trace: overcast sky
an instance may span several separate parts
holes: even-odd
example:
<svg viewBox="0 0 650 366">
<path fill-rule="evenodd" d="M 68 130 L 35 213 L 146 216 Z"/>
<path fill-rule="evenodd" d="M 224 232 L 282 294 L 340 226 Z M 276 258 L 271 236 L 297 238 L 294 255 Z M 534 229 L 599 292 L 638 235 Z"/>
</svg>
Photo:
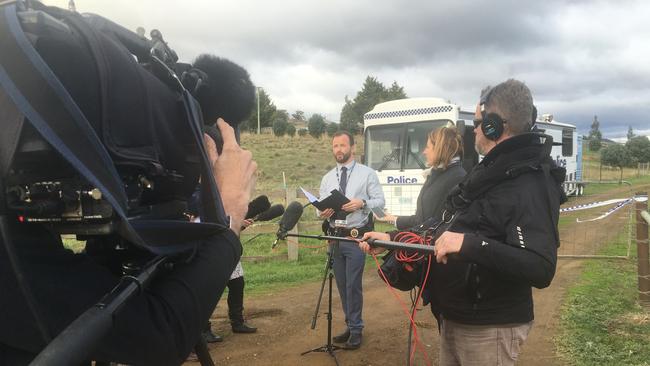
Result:
<svg viewBox="0 0 650 366">
<path fill-rule="evenodd" d="M 475 1 L 443 0 L 432 1 L 344 0 L 211 1 L 207 0 L 75 0 L 78 12 L 95 12 L 133 30 L 138 26 L 159 29 L 182 61 L 190 61 L 199 54 L 207 52 L 231 59 L 248 69 L 255 84 L 265 89 L 277 107 L 288 111 L 303 110 L 306 114 L 321 113 L 329 120 L 338 122 L 345 95 L 353 98 L 360 89 L 366 76 L 371 75 L 388 86 L 394 81 L 403 87 L 409 97 L 437 96 L 472 109 L 483 87 L 512 77 L 524 81 L 531 88 L 539 113 L 552 113 L 557 121 L 575 124 L 581 133 L 587 133 L 594 116 L 598 116 L 604 136 L 610 138 L 625 136 L 629 125 L 639 134 L 650 134 L 650 1 L 554 1 L 491 0 Z M 68 7 L 68 0 L 44 0 L 46 4 Z"/>
</svg>

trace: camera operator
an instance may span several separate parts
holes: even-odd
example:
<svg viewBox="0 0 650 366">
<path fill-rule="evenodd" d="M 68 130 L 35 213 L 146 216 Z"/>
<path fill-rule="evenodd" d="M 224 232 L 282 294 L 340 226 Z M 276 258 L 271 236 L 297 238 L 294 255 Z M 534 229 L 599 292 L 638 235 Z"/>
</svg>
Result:
<svg viewBox="0 0 650 366">
<path fill-rule="evenodd" d="M 448 217 L 454 214 L 447 228 L 435 242 L 435 259 L 427 288 L 428 295 L 436 298 L 439 309 L 433 309 L 440 317 L 440 365 L 512 365 L 517 361 L 521 348 L 533 324 L 533 310 L 532 287 L 541 288 L 549 286 L 555 272 L 559 239 L 557 228 L 560 204 L 565 200 L 561 185 L 565 177 L 565 169 L 556 167 L 549 155 L 552 141 L 539 133 L 530 133 L 534 110 L 531 92 L 524 83 L 511 79 L 491 88 L 485 88 L 475 114 L 475 149 L 485 157 L 447 197 L 446 208 Z M 388 239 L 388 233 L 367 233 L 364 238 Z M 359 244 L 364 251 L 381 252 L 381 248 L 372 248 L 364 241 Z"/>
<path fill-rule="evenodd" d="M 248 206 L 257 168 L 250 152 L 243 150 L 237 143 L 234 129 L 220 118 L 217 123 L 223 145 L 220 153 L 213 138 L 206 135 L 203 142 L 191 127 L 199 123 L 188 116 L 186 99 L 181 100 L 182 94 L 137 61 L 116 35 L 95 27 L 78 14 L 43 6 L 35 1 L 35 8 L 57 18 L 48 20 L 55 28 L 28 28 L 36 50 L 88 121 L 84 122 L 111 155 L 105 169 L 120 167 L 126 177 L 128 167 L 140 174 L 151 174 L 163 184 L 152 184 L 147 197 L 128 191 L 128 208 L 139 214 L 150 214 L 151 220 L 183 220 L 183 212 L 177 203 L 185 203 L 196 184 L 204 163 L 208 163 L 220 196 L 223 213 L 214 212 L 212 216 L 229 215 L 230 227 L 200 239 L 179 239 L 178 246 L 195 249 L 190 253 L 182 253 L 170 260 L 149 284 L 123 304 L 111 319 L 111 328 L 87 357 L 97 361 L 142 365 L 176 365 L 182 363 L 199 339 L 201 331 L 209 318 L 241 253 L 241 244 L 238 237 Z M 11 241 L 14 245 L 0 245 L 0 365 L 26 365 L 58 334 L 85 311 L 93 306 L 120 283 L 122 274 L 100 261 L 132 251 L 141 258 L 152 258 L 152 254 L 113 232 L 106 236 L 96 235 L 86 245 L 105 242 L 112 245 L 112 253 L 96 256 L 88 252 L 75 253 L 64 247 L 60 235 L 48 225 L 21 221 L 15 208 L 6 209 L 3 195 L 0 212 L 3 216 L 2 244 Z M 34 163 L 37 176 L 84 180 L 77 172 L 58 161 L 64 159 L 49 145 Z M 24 118 L 4 89 L 0 88 L 0 122 L 4 126 Z M 0 150 L 0 162 L 13 161 L 5 154 L 24 137 L 15 135 L 15 142 L 5 135 Z M 94 41 L 93 50 L 101 49 L 106 60 L 93 59 L 85 37 Z M 70 120 L 61 119 L 69 136 L 77 130 Z M 29 122 L 25 122 L 22 133 L 38 134 Z M 55 98 L 32 101 L 44 105 L 57 105 Z M 51 162 L 65 166 L 67 171 L 52 171 Z M 210 162 L 202 161 L 201 142 L 205 146 Z M 6 248 L 14 249 L 18 261 L 12 261 Z M 141 173 L 142 160 L 153 170 Z M 6 167 L 2 166 L 1 184 L 5 184 Z M 18 262 L 22 271 L 13 271 L 11 264 Z M 30 75 L 12 74 L 15 79 Z"/>
<path fill-rule="evenodd" d="M 91 359 L 141 365 L 172 365 L 181 363 L 197 342 L 202 329 L 213 310 L 223 289 L 223 284 L 228 281 L 228 274 L 216 276 L 213 269 L 232 265 L 240 257 L 241 247 L 238 237 L 253 187 L 256 165 L 250 153 L 240 148 L 236 142 L 233 128 L 220 119 L 217 124 L 224 138 L 223 152 L 212 164 L 224 207 L 232 220 L 230 230 L 201 241 L 193 260 L 186 264 L 178 264 L 172 271 L 162 274 L 140 295 L 130 300 L 114 319 L 114 326 L 92 354 Z M 63 246 L 60 238 L 39 225 L 12 224 L 11 230 L 23 268 L 37 301 L 41 305 L 42 317 L 50 334 L 57 334 L 80 314 L 99 300 L 118 283 L 119 278 L 84 254 L 74 254 Z M 45 346 L 2 250 L 0 254 L 0 310 L 0 365 L 26 365 Z M 206 136 L 207 147 L 216 154 L 215 144 Z"/>
</svg>

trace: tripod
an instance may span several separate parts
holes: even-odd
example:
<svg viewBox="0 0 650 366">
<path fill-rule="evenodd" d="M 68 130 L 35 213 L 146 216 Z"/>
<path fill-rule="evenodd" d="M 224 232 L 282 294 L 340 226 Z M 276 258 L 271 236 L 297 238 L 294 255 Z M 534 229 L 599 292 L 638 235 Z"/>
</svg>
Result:
<svg viewBox="0 0 650 366">
<path fill-rule="evenodd" d="M 324 274 L 316 307 L 312 321 L 311 329 L 315 329 L 325 284 L 326 280 L 328 280 L 328 297 L 327 328 L 327 341 L 326 345 L 309 350 L 300 354 L 303 355 L 313 352 L 327 352 L 332 357 L 333 357 L 336 364 L 338 366 L 339 364 L 334 351 L 342 348 L 332 344 L 332 286 L 334 274 L 333 273 L 333 248 L 330 248 L 324 272 Z"/>
</svg>

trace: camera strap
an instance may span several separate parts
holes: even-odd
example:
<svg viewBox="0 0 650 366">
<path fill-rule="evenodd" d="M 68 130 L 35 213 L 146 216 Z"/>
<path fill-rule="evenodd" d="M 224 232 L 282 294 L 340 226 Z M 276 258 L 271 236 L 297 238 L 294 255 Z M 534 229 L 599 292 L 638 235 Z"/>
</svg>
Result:
<svg viewBox="0 0 650 366">
<path fill-rule="evenodd" d="M 6 202 L 4 198 L 5 193 L 3 185 L 18 145 L 20 135 L 23 127 L 24 117 L 9 98 L 7 94 L 0 88 L 0 121 L 2 121 L 2 133 L 0 133 L 0 215 L 5 213 L 5 206 Z"/>
</svg>

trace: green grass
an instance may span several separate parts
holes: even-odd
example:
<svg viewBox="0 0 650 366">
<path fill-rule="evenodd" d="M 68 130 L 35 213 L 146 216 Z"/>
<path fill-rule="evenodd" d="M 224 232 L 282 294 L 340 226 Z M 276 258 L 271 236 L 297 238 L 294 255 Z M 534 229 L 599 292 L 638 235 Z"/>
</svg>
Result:
<svg viewBox="0 0 650 366">
<path fill-rule="evenodd" d="M 587 184 L 584 191 L 584 195 L 591 195 L 600 194 L 617 188 L 622 186 L 629 187 L 627 184 L 611 183 L 605 184 L 594 183 L 590 184 Z M 632 193 L 634 193 L 633 188 L 634 186 L 650 184 L 650 174 L 645 176 L 635 177 L 631 177 L 624 179 L 632 185 Z"/>
<path fill-rule="evenodd" d="M 559 333 L 555 340 L 560 355 L 569 365 L 650 365 L 650 311 L 642 309 L 638 304 L 636 258 L 625 261 L 615 260 L 593 260 L 587 261 L 580 279 L 568 292 L 563 306 Z M 625 235 L 621 236 L 604 249 L 602 255 L 625 255 L 627 246 Z"/>
</svg>

